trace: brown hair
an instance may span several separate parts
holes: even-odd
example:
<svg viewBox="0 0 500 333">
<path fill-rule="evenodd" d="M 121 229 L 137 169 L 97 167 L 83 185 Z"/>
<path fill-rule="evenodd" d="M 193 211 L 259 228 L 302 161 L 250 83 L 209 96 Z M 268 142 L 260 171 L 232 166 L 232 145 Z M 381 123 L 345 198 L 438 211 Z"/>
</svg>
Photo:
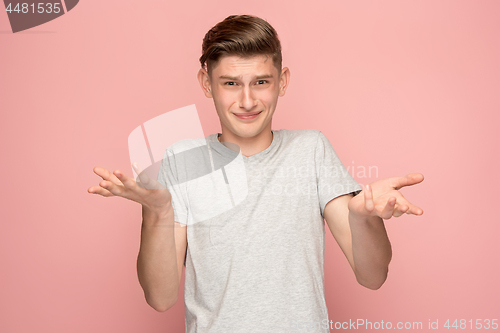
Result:
<svg viewBox="0 0 500 333">
<path fill-rule="evenodd" d="M 232 15 L 227 17 L 222 21 L 218 23 L 206 33 L 202 45 L 202 56 L 199 58 L 202 68 L 206 69 L 210 77 L 212 71 L 216 66 L 221 57 L 225 56 L 234 55 L 245 57 L 249 57 L 257 55 L 266 55 L 271 56 L 274 64 L 280 75 L 282 63 L 281 45 L 276 31 L 268 22 L 260 18 L 249 15 Z"/>
</svg>

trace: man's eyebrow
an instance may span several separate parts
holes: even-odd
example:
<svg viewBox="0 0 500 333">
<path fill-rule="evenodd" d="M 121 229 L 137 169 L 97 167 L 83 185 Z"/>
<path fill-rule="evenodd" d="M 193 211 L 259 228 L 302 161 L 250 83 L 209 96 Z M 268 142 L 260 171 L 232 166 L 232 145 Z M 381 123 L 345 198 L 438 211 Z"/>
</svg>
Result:
<svg viewBox="0 0 500 333">
<path fill-rule="evenodd" d="M 236 77 L 224 75 L 223 75 L 218 78 L 222 79 L 235 80 L 241 79 L 241 76 Z M 257 80 L 268 78 L 272 78 L 274 77 L 270 74 L 266 74 L 257 76 L 256 77 Z"/>
</svg>

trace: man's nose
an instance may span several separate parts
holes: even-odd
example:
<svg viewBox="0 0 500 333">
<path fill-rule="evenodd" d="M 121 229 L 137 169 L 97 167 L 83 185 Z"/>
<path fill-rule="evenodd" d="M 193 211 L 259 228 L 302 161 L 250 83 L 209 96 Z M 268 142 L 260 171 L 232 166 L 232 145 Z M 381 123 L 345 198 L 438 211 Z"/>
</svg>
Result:
<svg viewBox="0 0 500 333">
<path fill-rule="evenodd" d="M 253 109 L 257 104 L 257 100 L 255 96 L 255 94 L 250 87 L 245 87 L 244 89 L 243 87 L 240 97 L 240 107 L 249 110 Z"/>
</svg>

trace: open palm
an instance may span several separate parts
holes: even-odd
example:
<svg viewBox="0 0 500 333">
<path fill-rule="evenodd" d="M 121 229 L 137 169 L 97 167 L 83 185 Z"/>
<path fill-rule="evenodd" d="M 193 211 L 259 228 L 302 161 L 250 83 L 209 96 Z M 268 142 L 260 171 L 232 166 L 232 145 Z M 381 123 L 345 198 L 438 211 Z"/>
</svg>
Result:
<svg viewBox="0 0 500 333">
<path fill-rule="evenodd" d="M 92 170 L 103 179 L 98 186 L 93 186 L 88 189 L 89 193 L 99 194 L 105 197 L 116 196 L 120 196 L 139 203 L 151 209 L 159 210 L 164 209 L 171 200 L 171 194 L 163 185 L 155 180 L 150 178 L 138 166 L 132 165 L 139 176 L 140 182 L 139 184 L 132 178 L 127 176 L 117 169 L 112 173 L 104 168 L 96 167 Z"/>
<path fill-rule="evenodd" d="M 384 219 L 389 219 L 393 216 L 398 217 L 404 214 L 422 215 L 424 210 L 408 201 L 399 191 L 402 187 L 414 185 L 423 181 L 424 177 L 421 173 L 412 173 L 402 177 L 393 177 L 382 179 L 366 185 L 362 192 L 351 199 L 348 206 L 350 212 L 360 217 L 378 216 Z"/>
</svg>

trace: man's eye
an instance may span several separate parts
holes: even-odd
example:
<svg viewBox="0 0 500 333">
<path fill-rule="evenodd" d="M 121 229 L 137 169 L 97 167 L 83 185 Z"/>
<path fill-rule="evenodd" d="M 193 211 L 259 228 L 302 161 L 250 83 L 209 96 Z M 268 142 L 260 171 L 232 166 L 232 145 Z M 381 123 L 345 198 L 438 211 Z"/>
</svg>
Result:
<svg viewBox="0 0 500 333">
<path fill-rule="evenodd" d="M 234 85 L 231 83 L 235 83 L 231 81 L 227 82 L 225 82 L 225 85 Z"/>
<path fill-rule="evenodd" d="M 260 80 L 257 82 L 262 82 L 262 84 L 267 83 L 267 80 Z"/>
</svg>

